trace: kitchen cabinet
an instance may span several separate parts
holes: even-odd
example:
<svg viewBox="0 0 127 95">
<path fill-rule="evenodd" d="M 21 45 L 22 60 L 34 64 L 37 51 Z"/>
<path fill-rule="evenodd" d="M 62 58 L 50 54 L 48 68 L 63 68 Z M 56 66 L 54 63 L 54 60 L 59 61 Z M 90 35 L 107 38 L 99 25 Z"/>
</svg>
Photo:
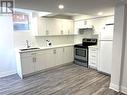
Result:
<svg viewBox="0 0 127 95">
<path fill-rule="evenodd" d="M 67 27 L 67 31 L 68 35 L 73 35 L 74 33 L 74 24 L 73 20 L 68 20 Z"/>
<path fill-rule="evenodd" d="M 56 49 L 48 49 L 50 50 L 46 50 L 46 67 L 49 68 L 55 66 L 56 62 Z"/>
<path fill-rule="evenodd" d="M 62 35 L 73 35 L 74 34 L 73 29 L 74 28 L 73 24 L 73 20 L 61 19 L 56 19 L 58 28 L 57 27 L 57 31 L 59 31 L 59 33 L 57 34 Z"/>
<path fill-rule="evenodd" d="M 50 18 L 39 18 L 35 17 L 34 19 L 33 17 L 32 24 L 32 29 L 34 36 L 45 36 L 60 35 L 72 35 L 73 33 L 73 20 L 66 19 L 62 19 Z"/>
<path fill-rule="evenodd" d="M 46 25 L 47 21 L 46 23 L 46 18 L 42 18 L 34 17 L 32 20 L 32 31 L 34 36 L 39 36 L 48 35 L 48 33 Z"/>
<path fill-rule="evenodd" d="M 96 69 L 97 69 L 98 63 L 98 50 L 97 46 L 89 46 L 89 61 L 88 62 L 90 67 Z"/>
<path fill-rule="evenodd" d="M 63 55 L 64 63 L 66 63 L 73 62 L 74 58 L 74 49 L 71 45 L 70 47 L 65 47 L 63 51 L 64 51 L 64 57 Z"/>
<path fill-rule="evenodd" d="M 46 51 L 38 51 L 40 52 L 36 52 L 34 56 L 35 61 L 33 61 L 34 63 L 34 67 L 35 71 L 39 71 L 43 69 L 46 69 L 46 58 L 45 54 L 46 56 Z"/>
<path fill-rule="evenodd" d="M 84 21 L 75 21 L 74 24 L 74 34 L 79 34 L 79 28 L 82 27 L 83 27 L 84 23 Z"/>
<path fill-rule="evenodd" d="M 52 18 L 46 18 L 46 35 L 57 35 L 58 34 L 57 27 L 56 19 Z M 42 30 L 42 32 L 43 32 L 43 31 Z"/>
<path fill-rule="evenodd" d="M 34 72 L 34 62 L 35 60 L 33 56 L 29 56 L 21 58 L 21 64 L 22 62 L 21 67 L 22 65 L 21 69 L 22 67 L 22 74 L 24 75 L 29 74 Z"/>
<path fill-rule="evenodd" d="M 55 62 L 56 60 L 56 65 L 62 65 L 64 62 L 63 56 L 64 52 L 64 50 L 63 52 L 64 47 L 62 48 L 57 48 L 56 51 L 56 58 Z"/>
<path fill-rule="evenodd" d="M 93 25 L 91 20 L 81 20 L 79 21 L 75 21 L 74 24 L 74 34 L 79 34 L 79 30 L 80 28 L 89 27 L 91 28 Z"/>
<path fill-rule="evenodd" d="M 18 53 L 19 55 L 17 62 L 17 72 L 22 79 L 24 75 L 28 75 L 34 72 L 40 71 L 45 69 L 53 67 L 67 63 L 73 62 L 74 58 L 73 53 L 73 46 L 68 46 L 64 47 L 54 48 L 50 49 L 42 50 L 31 52 Z"/>
</svg>

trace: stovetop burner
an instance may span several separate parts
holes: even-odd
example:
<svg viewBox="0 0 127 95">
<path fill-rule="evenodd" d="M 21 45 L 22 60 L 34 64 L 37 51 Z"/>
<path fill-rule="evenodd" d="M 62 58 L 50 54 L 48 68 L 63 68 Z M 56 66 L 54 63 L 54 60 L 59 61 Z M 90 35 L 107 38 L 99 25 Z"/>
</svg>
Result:
<svg viewBox="0 0 127 95">
<path fill-rule="evenodd" d="M 78 44 L 74 46 L 76 47 L 85 48 L 87 48 L 88 46 L 97 45 L 97 39 L 91 39 L 85 38 L 82 40 L 82 44 Z"/>
</svg>

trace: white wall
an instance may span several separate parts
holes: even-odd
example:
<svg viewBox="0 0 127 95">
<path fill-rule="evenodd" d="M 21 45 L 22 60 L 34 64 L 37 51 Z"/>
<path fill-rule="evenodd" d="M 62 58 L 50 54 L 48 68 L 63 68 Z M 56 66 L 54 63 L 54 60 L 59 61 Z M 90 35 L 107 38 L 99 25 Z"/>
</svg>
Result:
<svg viewBox="0 0 127 95">
<path fill-rule="evenodd" d="M 115 11 L 115 29 L 114 34 L 113 49 L 113 58 L 111 79 L 110 88 L 116 90 L 116 91 L 120 91 L 126 94 L 127 94 L 127 5 L 121 4 L 120 4 L 116 6 Z"/>
<path fill-rule="evenodd" d="M 13 34 L 14 40 L 13 38 L 14 42 L 14 47 L 17 48 L 26 48 L 27 47 L 26 44 L 26 40 L 28 40 L 29 41 L 31 46 L 36 46 L 35 38 L 32 36 L 32 32 L 30 31 L 20 32 L 22 31 L 14 31 Z"/>
<path fill-rule="evenodd" d="M 14 54 L 13 39 L 13 29 L 12 24 L 13 26 L 12 21 L 12 17 L 10 16 L 4 15 L 0 15 L 0 77 L 2 77 L 16 73 L 16 66 L 14 58 Z"/>
<path fill-rule="evenodd" d="M 125 23 L 124 26 L 125 30 L 124 37 L 124 42 L 123 40 L 124 44 L 124 49 L 123 53 L 124 57 L 123 60 L 123 64 L 120 66 L 122 66 L 121 71 L 121 90 L 122 92 L 127 94 L 127 5 L 125 5 L 125 15 L 124 19 Z"/>
</svg>

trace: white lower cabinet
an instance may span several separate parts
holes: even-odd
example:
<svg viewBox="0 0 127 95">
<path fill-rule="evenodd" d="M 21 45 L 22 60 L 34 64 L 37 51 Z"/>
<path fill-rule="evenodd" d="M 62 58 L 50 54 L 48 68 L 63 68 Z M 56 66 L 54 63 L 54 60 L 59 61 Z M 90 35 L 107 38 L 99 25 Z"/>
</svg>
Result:
<svg viewBox="0 0 127 95">
<path fill-rule="evenodd" d="M 97 69 L 98 61 L 98 50 L 97 46 L 90 46 L 89 49 L 89 60 L 88 58 L 89 67 L 96 69 Z"/>
<path fill-rule="evenodd" d="M 23 57 L 21 60 L 22 74 L 24 75 L 34 72 L 34 65 L 33 60 L 34 60 L 32 56 L 27 56 L 29 57 Z"/>
<path fill-rule="evenodd" d="M 63 53 L 64 57 L 63 55 L 64 63 L 68 63 L 73 61 L 74 59 L 74 48 L 72 47 L 65 47 L 63 51 L 64 51 L 64 55 Z"/>
<path fill-rule="evenodd" d="M 46 56 L 46 51 L 40 51 L 36 53 L 35 58 L 34 64 L 35 68 L 34 67 L 35 71 L 39 71 L 43 69 L 46 69 L 46 58 L 45 54 Z"/>
<path fill-rule="evenodd" d="M 41 50 L 40 51 L 32 52 L 19 53 L 19 55 L 20 53 L 19 58 L 17 62 L 17 72 L 22 79 L 24 75 L 28 75 L 34 72 L 40 71 L 45 69 L 53 67 L 67 63 L 72 62 L 73 62 L 74 58 L 73 53 L 73 46 L 69 46 L 65 47 L 51 49 Z"/>
<path fill-rule="evenodd" d="M 56 49 L 48 49 L 50 50 L 46 50 L 46 68 L 49 68 L 55 66 L 56 62 L 55 64 L 56 53 Z"/>
</svg>

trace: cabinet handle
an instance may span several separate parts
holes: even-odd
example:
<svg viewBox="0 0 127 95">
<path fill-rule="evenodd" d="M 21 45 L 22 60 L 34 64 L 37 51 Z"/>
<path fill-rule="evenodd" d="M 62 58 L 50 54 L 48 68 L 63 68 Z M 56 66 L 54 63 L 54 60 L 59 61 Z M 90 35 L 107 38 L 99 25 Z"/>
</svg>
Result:
<svg viewBox="0 0 127 95">
<path fill-rule="evenodd" d="M 63 35 L 63 30 L 61 30 L 61 35 Z"/>
<path fill-rule="evenodd" d="M 63 47 L 63 53 L 65 51 Z"/>
<path fill-rule="evenodd" d="M 70 30 L 68 30 L 68 34 L 70 34 Z"/>
<path fill-rule="evenodd" d="M 97 57 L 93 55 L 92 55 L 92 57 Z"/>
<path fill-rule="evenodd" d="M 96 64 L 93 62 L 91 62 L 91 64 Z"/>
<path fill-rule="evenodd" d="M 33 62 L 36 62 L 36 58 L 34 56 L 33 58 Z"/>
<path fill-rule="evenodd" d="M 53 50 L 53 53 L 56 54 L 56 50 Z"/>
<path fill-rule="evenodd" d="M 98 51 L 96 49 L 92 49 L 92 51 Z"/>
<path fill-rule="evenodd" d="M 36 63 L 36 59 L 35 57 L 35 61 Z"/>
<path fill-rule="evenodd" d="M 33 62 L 35 62 L 35 58 L 33 57 L 32 61 L 33 59 Z"/>
<path fill-rule="evenodd" d="M 47 29 L 46 31 L 46 35 L 49 35 L 49 31 Z"/>
<path fill-rule="evenodd" d="M 32 53 L 31 55 L 36 55 L 36 53 Z"/>
</svg>

